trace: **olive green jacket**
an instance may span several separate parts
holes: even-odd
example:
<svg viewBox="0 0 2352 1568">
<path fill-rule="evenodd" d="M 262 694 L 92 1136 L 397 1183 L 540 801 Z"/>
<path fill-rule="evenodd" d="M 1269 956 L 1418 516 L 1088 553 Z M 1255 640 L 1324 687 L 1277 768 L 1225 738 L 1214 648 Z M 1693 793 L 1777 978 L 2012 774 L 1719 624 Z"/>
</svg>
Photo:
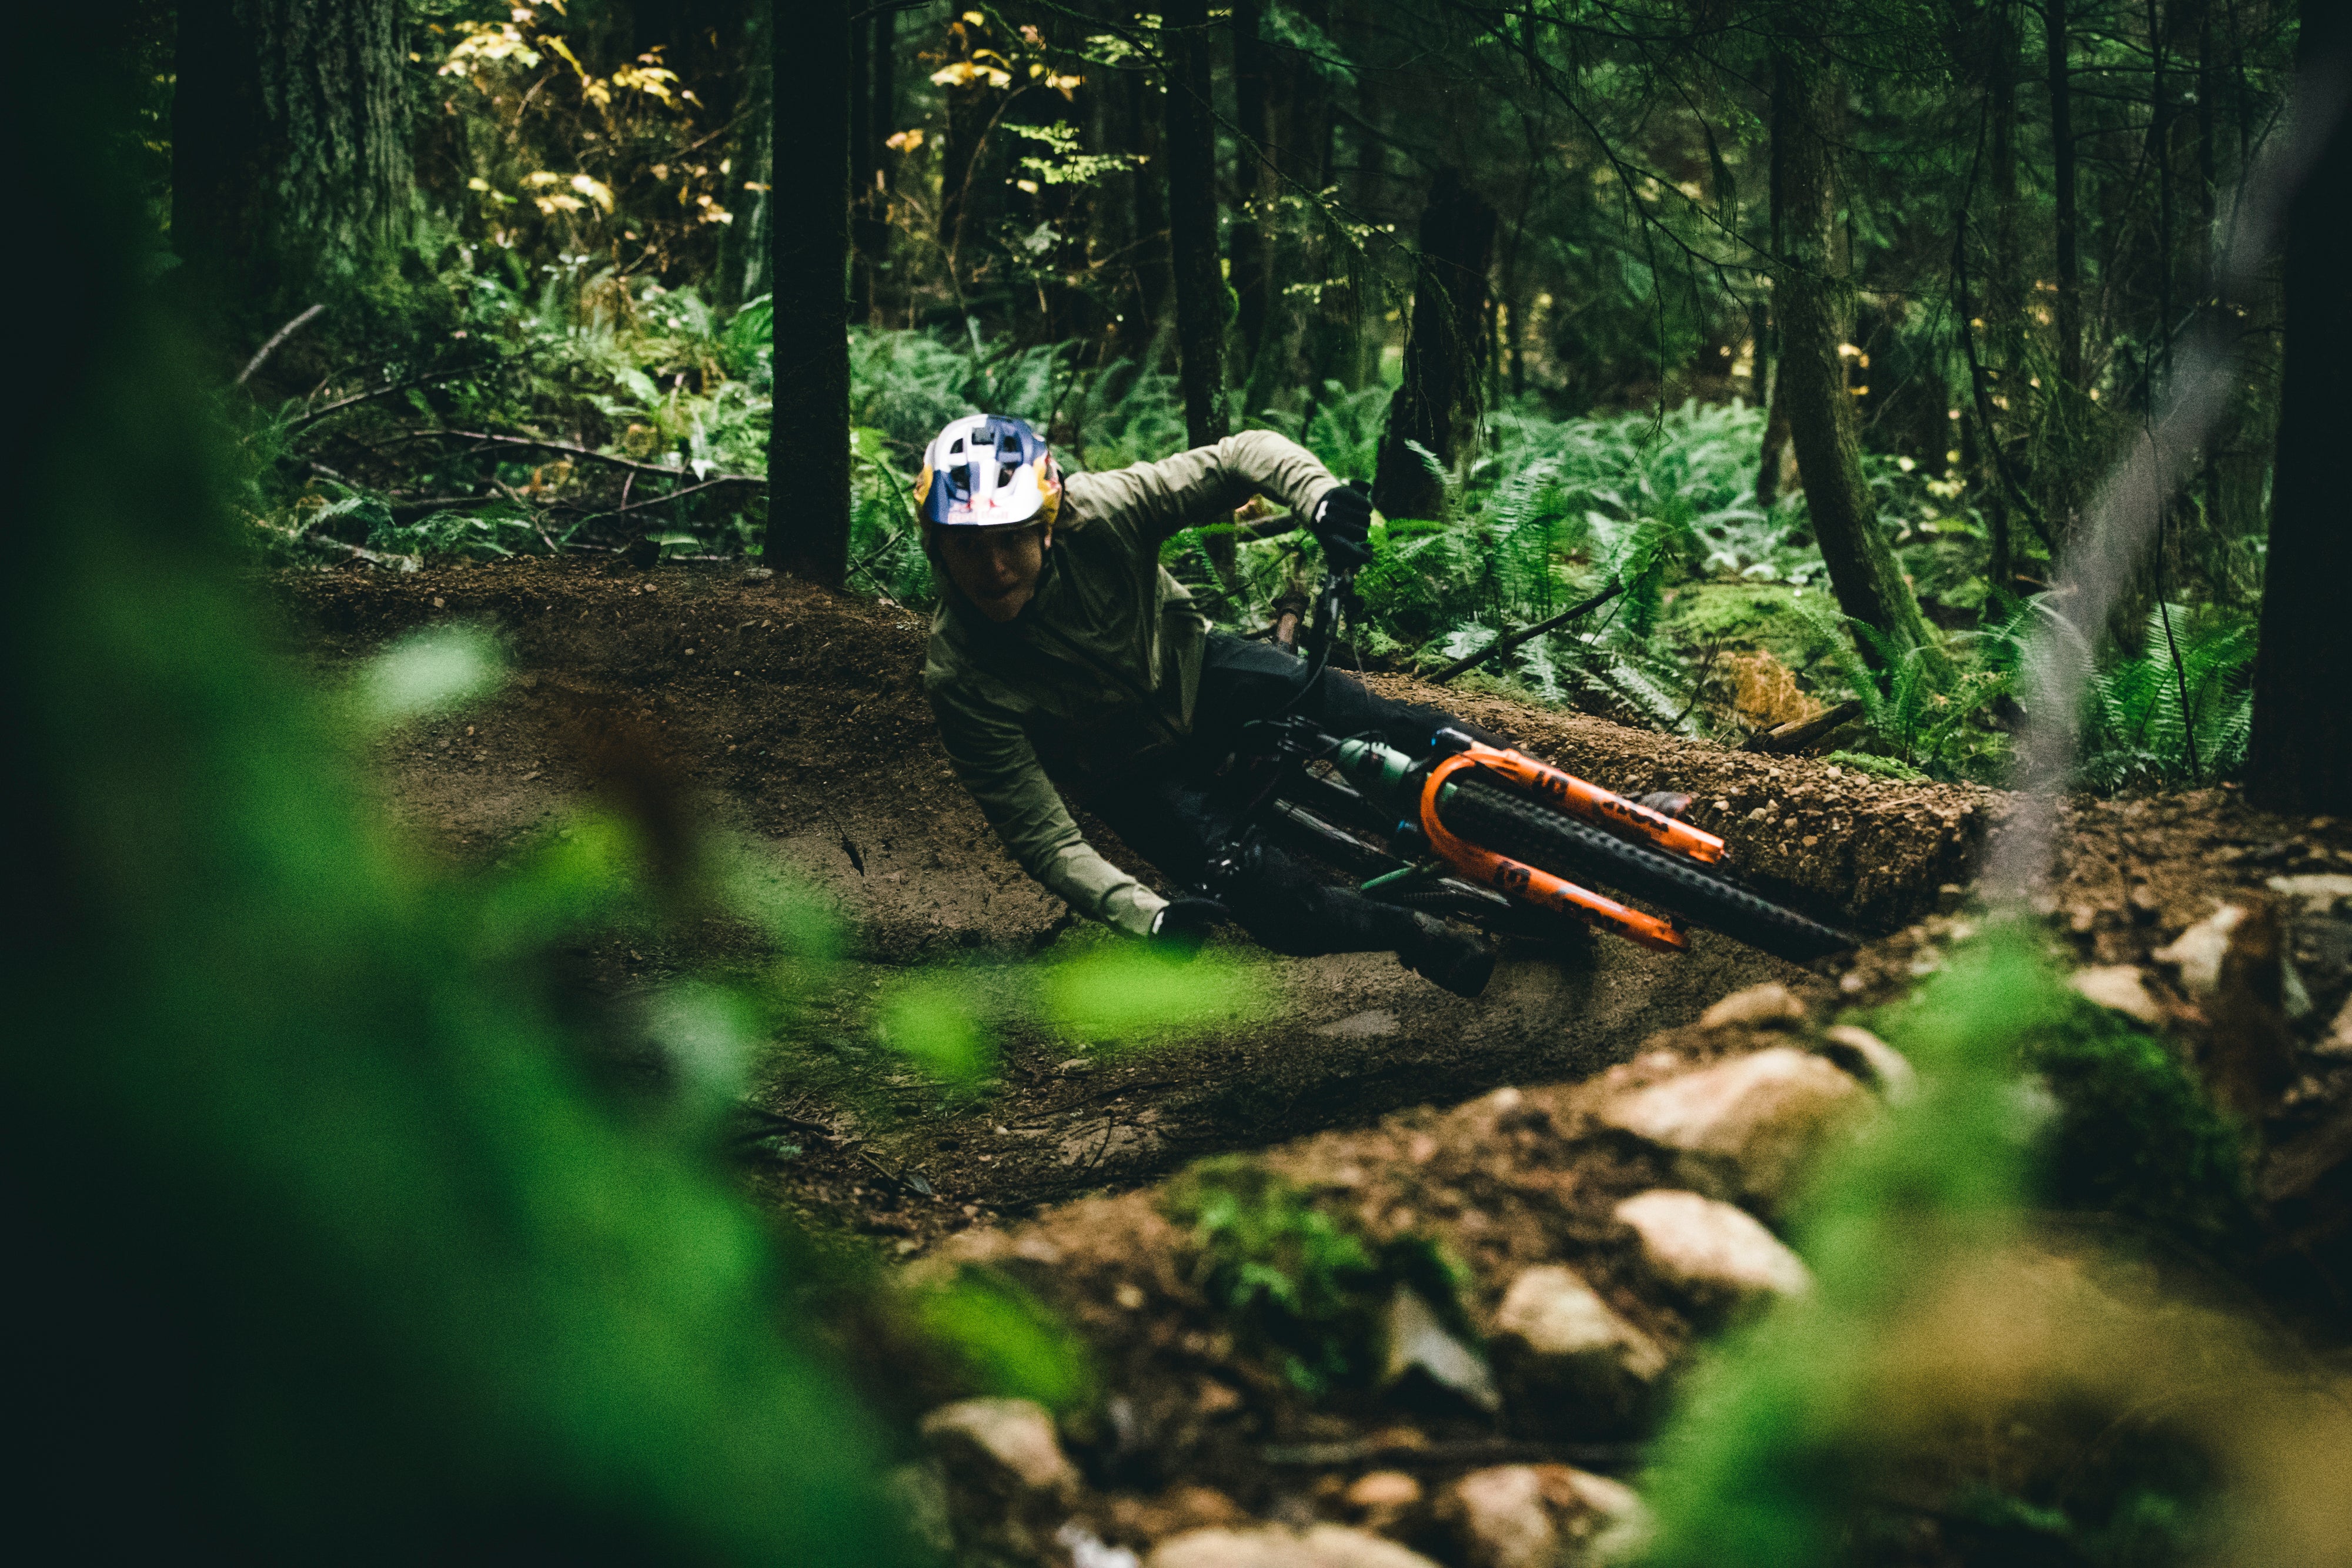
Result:
<svg viewBox="0 0 2352 1568">
<path fill-rule="evenodd" d="M 1254 430 L 1160 461 L 1101 474 L 1069 475 L 1034 597 L 1011 622 L 992 623 L 969 604 L 934 558 L 940 600 L 926 655 L 925 685 L 952 767 L 1020 866 L 1077 911 L 1140 936 L 1164 902 L 1086 842 L 1056 788 L 1117 788 L 1118 774 L 1180 743 L 1190 730 L 1208 621 L 1160 563 L 1160 544 L 1181 529 L 1223 519 L 1255 496 L 1264 496 L 1305 518 L 1337 481 L 1309 452 L 1276 434 Z"/>
</svg>

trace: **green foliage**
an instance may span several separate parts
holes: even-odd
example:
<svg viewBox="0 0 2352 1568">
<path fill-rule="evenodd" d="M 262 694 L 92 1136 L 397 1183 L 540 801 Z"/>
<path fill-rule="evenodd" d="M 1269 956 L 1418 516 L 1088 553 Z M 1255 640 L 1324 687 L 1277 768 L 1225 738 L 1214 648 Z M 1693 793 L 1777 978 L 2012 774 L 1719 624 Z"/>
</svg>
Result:
<svg viewBox="0 0 2352 1568">
<path fill-rule="evenodd" d="M 1252 1157 L 1234 1155 L 1202 1161 L 1170 1186 L 1162 1201 L 1171 1218 L 1193 1229 L 1198 1282 L 1210 1301 L 1236 1325 L 1256 1351 L 1273 1358 L 1295 1387 L 1309 1395 L 1365 1381 L 1374 1373 L 1381 1313 L 1398 1288 L 1414 1290 L 1458 1333 L 1464 1326 L 1457 1293 L 1457 1271 L 1428 1238 L 1409 1234 L 1376 1245 L 1344 1228 L 1297 1188 Z"/>
<path fill-rule="evenodd" d="M 912 1301 L 915 1329 L 932 1348 L 945 1354 L 971 1386 L 992 1395 L 1033 1399 L 1051 1409 L 1066 1412 L 1087 1404 L 1096 1386 L 1086 1345 L 1051 1310 L 1016 1282 L 992 1270 L 965 1266 L 945 1281 L 919 1287 Z"/>
<path fill-rule="evenodd" d="M 2074 663 L 2085 686 L 2076 786 L 2106 793 L 2232 778 L 2243 763 L 2251 723 L 2254 626 L 2250 617 L 2216 607 L 2161 606 L 2150 611 L 2138 651 L 2111 643 L 2103 649 L 2066 617 L 2053 595 L 2038 595 L 2021 603 L 1995 596 L 2000 617 L 1952 640 L 1943 669 L 1815 602 L 1799 608 L 1849 690 L 1863 703 L 1874 756 L 1842 751 L 1834 758 L 1885 776 L 2004 781 L 2009 755 L 2006 729 L 1990 720 L 2005 701 L 2030 711 L 2034 699 L 2021 673 L 2026 641 L 2039 626 L 2055 630 L 2057 656 Z M 1876 653 L 1876 666 L 1864 660 L 1854 643 Z M 2179 695 L 2185 685 L 2189 699 L 2185 722 Z M 1853 643 L 1838 632 L 1850 626 Z"/>
<path fill-rule="evenodd" d="M 2252 718 L 2252 674 L 2256 650 L 2256 627 L 2252 616 L 2216 607 L 2173 604 L 2151 609 L 2143 631 L 2141 653 L 2110 657 L 2092 679 L 2080 778 L 2091 789 L 2105 791 L 2212 781 L 2234 777 L 2244 761 Z"/>
<path fill-rule="evenodd" d="M 2107 1214 L 2142 1229 L 2205 1249 L 2227 1242 L 2251 1221 L 2242 1141 L 2177 1052 L 2120 1015 L 2037 978 L 2032 982 L 2039 999 L 2021 1010 L 2010 1032 L 2016 1067 L 2046 1089 L 2053 1108 L 2032 1164 L 2032 1193 L 2046 1206 Z M 1924 1009 L 1947 1003 L 1946 989 L 1930 986 L 1870 1020 L 1888 1039 L 1916 1035 Z"/>
<path fill-rule="evenodd" d="M 1937 1316 L 1938 1304 L 1981 1287 L 2025 1235 L 2031 1203 L 2092 1204 L 2203 1238 L 2236 1212 L 2238 1189 L 2225 1136 L 2163 1049 L 2084 1004 L 2051 974 L 2016 930 L 1965 946 L 1912 998 L 1873 1020 L 1920 1069 L 1920 1089 L 1823 1172 L 1798 1215 L 1797 1245 L 1815 1270 L 1815 1291 L 1738 1334 L 1690 1378 L 1644 1490 L 1658 1512 L 1646 1564 L 1760 1568 L 1883 1560 L 1880 1552 L 1919 1541 L 1918 1516 L 1887 1507 L 1888 1498 L 1927 1499 L 1946 1545 L 1979 1559 L 2129 1563 L 2182 1562 L 2210 1524 L 2214 1470 L 2164 1425 L 2156 1383 L 2181 1386 L 2154 1368 L 2148 1380 L 2106 1378 L 2115 1408 L 2070 1405 L 2068 1354 L 2097 1359 L 2114 1351 L 2055 1346 L 2046 1407 L 2027 1376 L 2021 1406 L 1978 1415 L 1968 1367 L 2009 1354 L 1991 1324 Z M 1941 1356 L 1956 1358 L 1947 1375 L 1909 1375 Z M 1989 1450 L 1971 1422 L 2009 1446 Z"/>
<path fill-rule="evenodd" d="M 639 1122 L 591 1092 L 537 959 L 605 888 L 659 904 L 661 882 L 633 852 L 580 866 L 583 834 L 551 844 L 545 876 L 467 876 L 423 857 L 382 815 L 355 754 L 362 725 L 402 722 L 460 701 L 488 680 L 488 653 L 452 639 L 404 644 L 334 707 L 294 678 L 236 575 L 235 543 L 188 382 L 127 263 L 133 224 L 109 205 L 61 86 L 44 81 L 21 110 L 39 137 L 28 196 L 61 247 L 58 307 L 30 345 L 84 367 L 28 414 L 29 484 L 43 517 L 9 589 L 9 732 L 16 746 L 11 857 L 20 894 L 47 912 L 0 960 L 26 1048 L 5 1053 L 6 1095 L 25 1121 L 4 1156 L 25 1214 L 23 1322 L 44 1350 L 17 1388 L 17 1407 L 44 1432 L 30 1531 L 69 1518 L 74 1537 L 126 1556 L 417 1560 L 522 1540 L 568 1560 L 866 1563 L 912 1555 L 880 1503 L 874 1439 L 812 1341 L 777 1310 L 808 1266 L 744 1207 L 690 1125 Z M 733 1027 L 706 991 L 679 997 L 665 1027 L 709 1055 Z M 108 1517 L 104 1493 L 156 1503 Z M 154 1416 L 126 1448 L 121 1412 Z"/>
</svg>

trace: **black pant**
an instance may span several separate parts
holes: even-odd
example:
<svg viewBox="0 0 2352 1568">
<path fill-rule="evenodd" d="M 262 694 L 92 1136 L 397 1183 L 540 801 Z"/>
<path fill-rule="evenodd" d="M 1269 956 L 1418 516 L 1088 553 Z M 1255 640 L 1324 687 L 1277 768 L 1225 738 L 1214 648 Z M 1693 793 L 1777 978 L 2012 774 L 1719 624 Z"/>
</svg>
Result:
<svg viewBox="0 0 2352 1568">
<path fill-rule="evenodd" d="M 1219 779 L 1214 769 L 1233 751 L 1243 724 L 1282 712 L 1301 688 L 1308 665 L 1269 644 L 1213 632 L 1208 640 L 1196 702 L 1192 743 L 1172 766 L 1162 757 L 1154 767 L 1092 789 L 1087 802 L 1129 845 L 1174 883 L 1186 887 L 1200 883 L 1210 853 L 1233 840 L 1258 785 L 1240 774 Z M 1237 873 L 1214 890 L 1236 920 L 1261 946 L 1289 956 L 1402 948 L 1414 940 L 1418 929 L 1411 913 L 1319 879 L 1307 863 L 1271 844 L 1258 844 Z M 1433 708 L 1381 698 L 1351 675 L 1328 670 L 1311 693 L 1288 712 L 1313 719 L 1330 734 L 1348 737 L 1377 730 L 1390 745 L 1416 757 L 1425 752 L 1437 727 L 1457 727 L 1496 745 L 1507 743 Z"/>
</svg>

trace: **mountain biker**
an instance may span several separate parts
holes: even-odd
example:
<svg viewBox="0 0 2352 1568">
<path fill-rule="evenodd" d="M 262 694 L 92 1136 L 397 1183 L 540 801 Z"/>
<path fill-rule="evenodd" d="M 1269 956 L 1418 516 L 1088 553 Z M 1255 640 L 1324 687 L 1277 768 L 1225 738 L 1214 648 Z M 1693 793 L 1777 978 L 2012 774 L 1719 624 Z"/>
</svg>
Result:
<svg viewBox="0 0 2352 1568">
<path fill-rule="evenodd" d="M 924 681 L 952 768 L 1023 870 L 1076 909 L 1130 935 L 1188 949 L 1226 913 L 1264 946 L 1289 956 L 1393 949 L 1409 968 L 1465 998 L 1484 990 L 1495 962 L 1485 942 L 1431 917 L 1330 884 L 1270 843 L 1225 857 L 1247 799 L 1218 776 L 1245 722 L 1289 709 L 1341 736 L 1380 730 L 1390 744 L 1418 756 L 1444 724 L 1506 744 L 1434 709 L 1383 698 L 1336 671 L 1306 690 L 1306 663 L 1276 646 L 1216 631 L 1159 560 L 1161 543 L 1181 529 L 1224 519 L 1254 496 L 1288 507 L 1336 565 L 1367 562 L 1371 505 L 1298 444 L 1268 431 L 1248 431 L 1152 464 L 1064 477 L 1045 442 L 1021 419 L 977 413 L 949 423 L 929 445 L 915 492 L 940 597 L 927 653 Z M 1087 844 L 1065 804 L 1066 789 L 1180 889 L 1213 880 L 1214 897 L 1162 898 Z"/>
</svg>

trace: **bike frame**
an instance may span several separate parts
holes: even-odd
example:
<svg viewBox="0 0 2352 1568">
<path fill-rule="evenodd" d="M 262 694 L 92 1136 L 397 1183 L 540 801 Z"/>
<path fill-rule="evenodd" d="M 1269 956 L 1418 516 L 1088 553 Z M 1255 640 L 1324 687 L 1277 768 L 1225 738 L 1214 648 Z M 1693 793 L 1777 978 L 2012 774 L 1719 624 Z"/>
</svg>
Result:
<svg viewBox="0 0 2352 1568">
<path fill-rule="evenodd" d="M 1255 823 L 1281 793 L 1281 784 L 1314 757 L 1334 757 L 1358 798 L 1395 807 L 1400 838 L 1418 837 L 1431 851 L 1429 857 L 1359 884 L 1366 894 L 1416 882 L 1442 882 L 1448 872 L 1475 888 L 1490 889 L 1511 903 L 1566 915 L 1657 951 L 1683 951 L 1688 944 L 1679 923 L 1652 915 L 1463 839 L 1444 826 L 1438 807 L 1457 775 L 1472 768 L 1511 786 L 1535 800 L 1622 837 L 1644 841 L 1662 852 L 1710 866 L 1724 861 L 1725 841 L 1517 751 L 1487 747 L 1457 731 L 1442 731 L 1437 738 L 1448 754 L 1418 762 L 1383 745 L 1331 737 L 1300 720 L 1277 718 L 1267 724 L 1276 736 L 1270 753 L 1280 768 L 1248 815 Z M 1330 572 L 1325 578 L 1311 622 L 1309 673 L 1300 687 L 1301 698 L 1324 674 L 1339 613 L 1349 599 L 1353 572 Z"/>
</svg>

